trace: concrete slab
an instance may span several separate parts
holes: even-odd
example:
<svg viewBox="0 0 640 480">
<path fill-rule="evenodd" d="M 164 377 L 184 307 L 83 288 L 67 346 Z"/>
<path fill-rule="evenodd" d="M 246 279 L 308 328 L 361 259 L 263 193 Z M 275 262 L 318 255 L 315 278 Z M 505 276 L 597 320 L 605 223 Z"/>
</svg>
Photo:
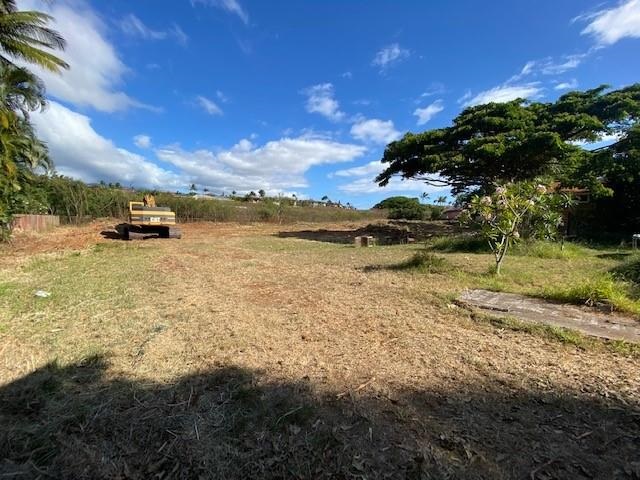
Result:
<svg viewBox="0 0 640 480">
<path fill-rule="evenodd" d="M 640 343 L 640 320 L 613 314 L 603 313 L 592 308 L 563 304 L 550 303 L 544 300 L 515 294 L 496 292 L 478 289 L 464 291 L 459 298 L 460 302 L 498 316 L 511 316 L 527 322 L 551 325 L 568 328 L 579 331 L 585 334 L 602 338 Z"/>
</svg>

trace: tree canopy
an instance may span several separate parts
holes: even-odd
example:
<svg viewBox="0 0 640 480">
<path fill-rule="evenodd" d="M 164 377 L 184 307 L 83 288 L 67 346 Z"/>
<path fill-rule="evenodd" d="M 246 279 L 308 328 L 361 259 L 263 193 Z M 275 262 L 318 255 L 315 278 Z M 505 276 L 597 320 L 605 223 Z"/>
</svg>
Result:
<svg viewBox="0 0 640 480">
<path fill-rule="evenodd" d="M 382 161 L 388 167 L 375 179 L 383 187 L 395 176 L 422 179 L 431 185 L 450 186 L 455 195 L 477 189 L 489 189 L 497 182 L 514 182 L 547 176 L 569 182 L 580 183 L 575 173 L 588 174 L 584 167 L 595 153 L 590 153 L 579 145 L 585 142 L 594 142 L 613 135 L 621 139 L 615 144 L 620 146 L 640 117 L 640 83 L 622 89 L 610 91 L 604 86 L 582 92 L 571 92 L 550 103 L 530 102 L 520 99 L 504 103 L 491 103 L 467 108 L 456 117 L 451 126 L 418 133 L 407 133 L 403 138 L 387 145 Z M 616 147 L 610 147 L 606 150 L 611 154 Z"/>
</svg>

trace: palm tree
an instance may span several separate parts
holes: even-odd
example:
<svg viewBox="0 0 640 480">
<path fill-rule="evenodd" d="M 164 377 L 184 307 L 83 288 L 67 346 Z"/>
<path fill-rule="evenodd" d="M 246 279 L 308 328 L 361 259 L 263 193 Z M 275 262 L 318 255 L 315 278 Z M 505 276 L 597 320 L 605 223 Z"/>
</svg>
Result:
<svg viewBox="0 0 640 480">
<path fill-rule="evenodd" d="M 30 123 L 24 119 L 20 119 L 12 124 L 11 128 L 4 128 L 0 129 L 0 167 L 4 176 L 9 182 L 13 183 L 20 177 L 28 176 L 29 173 L 41 168 L 48 170 L 51 168 L 51 164 L 46 145 L 37 138 Z"/>
<path fill-rule="evenodd" d="M 0 125 L 4 128 L 10 128 L 10 124 L 18 119 L 16 112 L 20 112 L 23 118 L 28 119 L 30 112 L 41 109 L 46 105 L 45 90 L 44 85 L 40 79 L 24 68 L 7 65 L 0 63 Z"/>
<path fill-rule="evenodd" d="M 46 146 L 38 140 L 29 121 L 29 113 L 45 105 L 44 87 L 41 81 L 26 69 L 9 65 L 0 64 L 0 169 L 6 181 L 5 187 L 10 186 L 19 188 L 19 178 L 24 178 L 21 172 L 32 171 L 41 166 L 48 170 L 51 166 Z"/>
<path fill-rule="evenodd" d="M 445 204 L 447 200 L 446 196 L 439 196 L 436 201 L 439 205 L 443 205 Z"/>
<path fill-rule="evenodd" d="M 5 65 L 14 65 L 14 60 L 19 59 L 32 64 L 38 65 L 45 69 L 55 72 L 70 68 L 67 63 L 47 50 L 63 50 L 66 45 L 64 38 L 56 31 L 46 26 L 53 19 L 50 15 L 36 11 L 18 11 L 16 0 L 0 0 L 0 61 Z"/>
</svg>

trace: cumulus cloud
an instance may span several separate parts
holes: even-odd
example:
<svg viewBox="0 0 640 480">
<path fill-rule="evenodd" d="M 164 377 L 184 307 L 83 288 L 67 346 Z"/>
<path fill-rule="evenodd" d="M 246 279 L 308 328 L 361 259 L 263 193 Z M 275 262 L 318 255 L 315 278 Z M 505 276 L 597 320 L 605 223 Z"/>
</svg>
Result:
<svg viewBox="0 0 640 480">
<path fill-rule="evenodd" d="M 307 95 L 306 110 L 310 113 L 318 113 L 333 121 L 339 121 L 345 117 L 345 113 L 339 110 L 339 103 L 334 97 L 334 89 L 332 83 L 325 83 L 312 86 L 307 88 L 302 91 L 303 94 Z"/>
<path fill-rule="evenodd" d="M 365 150 L 362 146 L 337 142 L 323 138 L 302 136 L 294 138 L 284 138 L 268 142 L 261 146 L 254 145 L 249 139 L 242 139 L 230 149 L 216 152 L 205 149 L 193 151 L 184 150 L 178 144 L 155 150 L 158 158 L 171 164 L 190 178 L 198 179 L 196 183 L 215 189 L 246 191 L 262 188 L 270 192 L 307 187 L 307 182 L 304 175 L 312 166 L 352 161 L 364 154 Z"/>
<path fill-rule="evenodd" d="M 543 91 L 543 89 L 538 82 L 533 82 L 522 84 L 504 84 L 481 92 L 475 95 L 468 93 L 459 100 L 465 107 L 494 102 L 497 103 L 504 103 L 518 98 L 531 99 L 539 97 Z"/>
<path fill-rule="evenodd" d="M 338 177 L 355 177 L 368 176 L 372 178 L 376 176 L 383 171 L 384 165 L 379 161 L 373 161 L 363 165 L 346 169 L 338 170 L 329 174 L 329 178 Z"/>
<path fill-rule="evenodd" d="M 372 65 L 379 67 L 383 70 L 402 61 L 410 56 L 409 50 L 402 48 L 397 42 L 384 47 L 376 53 L 372 61 Z"/>
<path fill-rule="evenodd" d="M 589 21 L 588 25 L 582 30 L 581 34 L 593 36 L 599 44 L 604 46 L 611 45 L 624 38 L 640 38 L 640 0 L 626 0 L 619 3 L 615 7 L 598 11 L 594 13 L 577 17 L 577 19 Z"/>
<path fill-rule="evenodd" d="M 353 137 L 361 141 L 382 144 L 387 144 L 400 138 L 400 132 L 395 129 L 393 121 L 389 120 L 385 121 L 378 119 L 361 119 L 352 125 L 350 132 Z"/>
<path fill-rule="evenodd" d="M 242 139 L 231 148 L 213 151 L 208 149 L 187 150 L 177 144 L 160 147 L 153 150 L 156 158 L 152 161 L 148 158 L 119 147 L 95 131 L 88 116 L 75 112 L 52 100 L 48 109 L 32 116 L 38 134 L 49 146 L 51 156 L 59 173 L 90 182 L 109 181 L 140 187 L 170 190 L 181 190 L 193 183 L 217 191 L 248 191 L 262 188 L 273 194 L 307 186 L 305 174 L 313 166 L 350 162 L 361 157 L 366 151 L 364 146 L 334 141 L 323 137 L 307 135 L 270 141 L 258 146 L 247 139 Z M 150 136 L 140 134 L 134 137 L 134 142 L 141 148 L 152 147 Z"/>
<path fill-rule="evenodd" d="M 29 66 L 46 84 L 48 93 L 54 97 L 81 106 L 89 106 L 101 111 L 110 112 L 126 109 L 133 106 L 151 108 L 132 98 L 117 88 L 128 69 L 120 59 L 113 45 L 108 41 L 105 33 L 106 27 L 88 5 L 80 0 L 69 3 L 62 0 L 51 2 L 35 2 L 35 0 L 23 0 L 20 4 L 21 9 L 34 9 L 44 11 L 55 18 L 54 28 L 60 32 L 67 41 L 67 47 L 65 52 L 55 52 L 72 67 L 59 75 L 35 66 Z"/>
<path fill-rule="evenodd" d="M 47 143 L 57 171 L 62 174 L 90 182 L 108 181 L 148 188 L 178 189 L 184 187 L 186 183 L 180 175 L 160 167 L 142 156 L 118 147 L 111 141 L 98 134 L 93 128 L 89 117 L 72 111 L 53 100 L 44 112 L 32 114 L 32 120 L 40 138 Z"/>
<path fill-rule="evenodd" d="M 418 117 L 417 125 L 422 125 L 426 123 L 434 117 L 437 113 L 441 112 L 444 108 L 442 100 L 438 100 L 423 108 L 417 108 L 413 114 Z"/>
<path fill-rule="evenodd" d="M 136 135 L 133 139 L 136 146 L 143 149 L 150 148 L 152 144 L 150 136 L 142 134 L 138 135 Z"/>
<path fill-rule="evenodd" d="M 241 5 L 237 0 L 191 0 L 192 5 L 203 4 L 203 5 L 216 7 L 222 9 L 239 17 L 246 26 L 249 22 L 249 16 L 247 12 Z"/>
<path fill-rule="evenodd" d="M 211 115 L 223 115 L 222 109 L 212 100 L 206 97 L 202 96 L 198 96 L 196 100 L 199 106 L 207 113 Z"/>
</svg>

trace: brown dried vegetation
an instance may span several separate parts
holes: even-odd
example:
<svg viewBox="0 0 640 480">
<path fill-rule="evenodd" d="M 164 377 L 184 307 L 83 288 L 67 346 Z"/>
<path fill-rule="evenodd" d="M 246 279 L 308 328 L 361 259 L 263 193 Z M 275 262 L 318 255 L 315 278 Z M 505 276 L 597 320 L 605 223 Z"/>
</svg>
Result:
<svg viewBox="0 0 640 480">
<path fill-rule="evenodd" d="M 368 266 L 401 263 L 417 249 L 411 245 L 358 249 L 346 245 L 295 238 L 290 232 L 310 230 L 311 226 L 288 227 L 283 239 L 277 225 L 184 224 L 185 236 L 181 241 L 153 240 L 135 243 L 103 239 L 99 234 L 104 225 L 59 230 L 49 236 L 23 236 L 2 250 L 0 264 L 0 424 L 0 474 L 24 478 L 636 478 L 640 473 L 640 367 L 638 359 L 601 349 L 587 349 L 476 320 L 447 300 L 462 287 L 458 278 L 441 273 L 419 274 Z M 476 255 L 446 255 L 453 266 L 472 262 Z M 324 225 L 324 231 L 359 230 L 362 225 Z M 33 299 L 34 289 L 51 290 L 51 298 Z"/>
</svg>

